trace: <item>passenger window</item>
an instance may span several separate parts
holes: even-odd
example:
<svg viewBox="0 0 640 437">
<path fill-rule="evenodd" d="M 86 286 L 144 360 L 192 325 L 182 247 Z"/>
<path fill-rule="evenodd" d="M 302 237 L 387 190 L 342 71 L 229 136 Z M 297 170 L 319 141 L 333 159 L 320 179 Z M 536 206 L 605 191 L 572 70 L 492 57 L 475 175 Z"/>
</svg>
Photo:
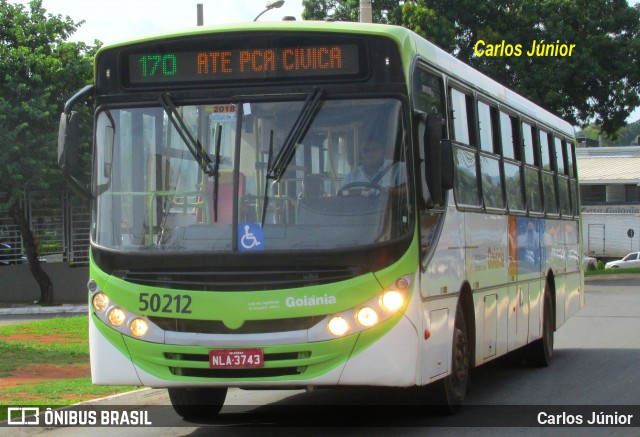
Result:
<svg viewBox="0 0 640 437">
<path fill-rule="evenodd" d="M 552 140 L 547 132 L 540 130 L 538 133 L 538 138 L 540 146 L 542 173 L 542 182 L 544 201 L 544 207 L 547 214 L 557 215 L 559 211 L 556 190 L 557 180 L 554 172 L 556 159 L 555 150 Z"/>
<path fill-rule="evenodd" d="M 515 143 L 513 133 L 511 117 L 503 112 L 500 112 L 500 124 L 501 140 L 503 155 L 506 158 L 514 159 L 518 159 L 518 156 L 514 152 L 514 145 Z"/>
<path fill-rule="evenodd" d="M 476 152 L 466 147 L 454 146 L 453 151 L 454 151 L 455 177 L 455 184 L 454 191 L 456 202 L 460 205 L 475 207 L 481 206 L 481 201 L 478 188 L 476 164 Z"/>
<path fill-rule="evenodd" d="M 484 151 L 494 153 L 493 129 L 491 113 L 491 107 L 483 102 L 478 102 L 477 108 L 478 112 L 478 117 L 480 145 L 480 149 Z"/>
<path fill-rule="evenodd" d="M 524 149 L 525 163 L 531 165 L 536 165 L 536 159 L 534 151 L 535 150 L 532 133 L 532 126 L 528 124 L 523 122 L 522 125 L 522 129 L 523 143 Z"/>
<path fill-rule="evenodd" d="M 444 104 L 442 79 L 435 75 L 419 69 L 414 72 L 413 87 L 414 108 L 428 114 L 439 114 L 444 118 L 445 107 Z"/>
<path fill-rule="evenodd" d="M 451 89 L 451 102 L 453 114 L 453 120 L 454 140 L 464 144 L 472 145 L 469 127 L 469 117 L 472 116 L 467 109 L 467 96 L 461 92 L 455 89 Z"/>
<path fill-rule="evenodd" d="M 497 122 L 497 109 L 493 108 L 485 103 L 478 101 L 477 105 L 478 117 L 478 127 L 480 143 L 480 161 L 482 194 L 486 209 L 494 209 L 503 210 L 505 206 L 503 195 L 500 156 L 494 152 L 500 148 L 494 143 L 494 127 Z"/>
<path fill-rule="evenodd" d="M 507 204 L 510 211 L 517 212 L 525 212 L 525 206 L 522 193 L 521 168 L 519 164 L 506 161 L 504 163 L 505 181 Z"/>
<path fill-rule="evenodd" d="M 498 156 L 489 156 L 481 153 L 480 157 L 482 193 L 485 204 L 486 207 L 492 209 L 504 209 L 504 201 L 502 191 L 502 184 L 500 168 L 500 161 Z"/>
<path fill-rule="evenodd" d="M 567 143 L 567 160 L 568 174 L 571 178 L 575 178 L 576 176 L 575 170 L 574 167 L 574 161 L 575 163 L 573 152 L 574 152 L 574 148 L 572 144 L 571 143 Z"/>
<path fill-rule="evenodd" d="M 470 104 L 471 98 L 462 92 L 450 87 L 450 96 L 452 116 L 453 137 L 455 141 L 453 145 L 453 153 L 455 169 L 454 182 L 454 195 L 458 205 L 477 208 L 482 206 L 478 178 L 477 163 L 478 158 L 477 151 L 474 147 L 476 142 L 474 138 L 473 119 L 473 108 Z"/>
<path fill-rule="evenodd" d="M 500 112 L 500 133 L 502 153 L 504 158 L 504 182 L 507 202 L 507 206 L 510 212 L 515 212 L 522 213 L 526 212 L 526 207 L 523 195 L 522 174 L 523 170 L 519 161 L 521 155 L 519 151 L 518 140 L 517 134 L 514 130 L 514 125 L 517 126 L 515 119 L 504 112 Z"/>
<path fill-rule="evenodd" d="M 541 158 L 541 162 L 543 170 L 552 170 L 551 157 L 549 151 L 549 143 L 548 134 L 543 131 L 539 131 L 539 138 Z"/>
<path fill-rule="evenodd" d="M 556 152 L 556 159 L 558 172 L 557 176 L 558 192 L 559 203 L 560 211 L 563 216 L 573 216 L 573 211 L 571 203 L 571 184 L 569 178 L 566 174 L 567 169 L 566 162 L 567 164 L 566 143 L 558 138 L 554 137 L 553 139 Z"/>
</svg>

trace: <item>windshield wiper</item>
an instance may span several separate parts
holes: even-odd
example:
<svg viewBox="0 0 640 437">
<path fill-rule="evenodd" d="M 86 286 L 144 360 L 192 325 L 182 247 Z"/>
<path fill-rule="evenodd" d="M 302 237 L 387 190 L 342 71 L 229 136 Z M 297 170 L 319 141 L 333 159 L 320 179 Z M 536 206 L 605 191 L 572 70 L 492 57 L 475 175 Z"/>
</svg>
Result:
<svg viewBox="0 0 640 437">
<path fill-rule="evenodd" d="M 320 105 L 320 98 L 323 90 L 319 88 L 315 88 L 307 96 L 302 109 L 287 136 L 281 148 L 273 161 L 269 167 L 267 173 L 267 179 L 272 179 L 279 182 L 284 174 L 295 153 L 296 147 L 299 142 L 306 134 L 315 116 Z"/>
<path fill-rule="evenodd" d="M 214 164 L 209 156 L 205 151 L 200 142 L 193 136 L 178 112 L 169 94 L 162 94 L 160 97 L 160 102 L 170 121 L 203 171 L 209 176 L 213 176 L 217 174 L 218 166 Z"/>
<path fill-rule="evenodd" d="M 218 205 L 219 183 L 219 178 L 220 154 L 221 145 L 222 129 L 222 124 L 217 124 L 215 132 L 215 163 L 214 168 L 215 172 L 214 176 L 213 197 L 213 207 L 214 221 L 217 222 L 218 220 Z"/>
<path fill-rule="evenodd" d="M 320 88 L 314 88 L 307 96 L 302 108 L 286 138 L 276 157 L 272 161 L 273 149 L 273 131 L 271 131 L 270 140 L 269 155 L 267 165 L 264 196 L 262 212 L 262 219 L 261 226 L 264 227 L 268 201 L 269 179 L 279 182 L 286 171 L 295 153 L 297 144 L 306 134 L 311 124 L 314 119 L 320 105 L 320 99 L 323 90 Z"/>
</svg>

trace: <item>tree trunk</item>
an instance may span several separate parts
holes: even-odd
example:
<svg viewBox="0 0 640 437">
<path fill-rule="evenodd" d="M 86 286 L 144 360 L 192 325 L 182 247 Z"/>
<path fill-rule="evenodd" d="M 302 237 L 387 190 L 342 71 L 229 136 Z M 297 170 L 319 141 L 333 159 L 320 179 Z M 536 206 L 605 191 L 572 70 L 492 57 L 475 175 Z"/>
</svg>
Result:
<svg viewBox="0 0 640 437">
<path fill-rule="evenodd" d="M 49 306 L 53 305 L 54 299 L 54 295 L 53 284 L 47 273 L 44 270 L 39 260 L 39 252 L 38 245 L 30 228 L 26 219 L 25 214 L 18 202 L 14 202 L 9 209 L 9 213 L 12 218 L 18 227 L 21 233 L 25 250 L 31 273 L 38 284 L 40 288 L 40 299 L 37 303 L 44 306 Z"/>
</svg>

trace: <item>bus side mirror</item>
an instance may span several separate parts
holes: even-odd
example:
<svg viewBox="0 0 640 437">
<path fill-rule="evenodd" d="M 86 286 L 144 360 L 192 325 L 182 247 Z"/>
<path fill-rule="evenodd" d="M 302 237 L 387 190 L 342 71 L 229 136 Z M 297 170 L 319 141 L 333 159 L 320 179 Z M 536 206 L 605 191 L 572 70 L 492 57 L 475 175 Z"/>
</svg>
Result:
<svg viewBox="0 0 640 437">
<path fill-rule="evenodd" d="M 66 112 L 61 114 L 58 136 L 58 164 L 64 171 L 71 172 L 76 168 L 79 160 L 80 136 L 79 114 L 75 111 L 71 111 L 68 115 Z"/>
<path fill-rule="evenodd" d="M 76 111 L 71 110 L 75 104 L 85 99 L 91 95 L 95 89 L 93 85 L 87 85 L 73 96 L 66 102 L 63 113 L 61 115 L 58 136 L 58 164 L 61 168 L 63 177 L 70 186 L 76 192 L 89 200 L 94 199 L 91 191 L 73 176 L 72 172 L 77 169 L 80 162 L 80 147 L 81 143 L 80 120 L 80 114 Z"/>
<path fill-rule="evenodd" d="M 437 114 L 420 115 L 424 124 L 424 131 L 421 154 L 423 159 L 421 165 L 423 185 L 423 200 L 428 204 L 443 206 L 444 204 L 446 191 L 453 187 L 453 160 L 451 142 L 442 138 L 443 136 L 443 118 Z"/>
</svg>

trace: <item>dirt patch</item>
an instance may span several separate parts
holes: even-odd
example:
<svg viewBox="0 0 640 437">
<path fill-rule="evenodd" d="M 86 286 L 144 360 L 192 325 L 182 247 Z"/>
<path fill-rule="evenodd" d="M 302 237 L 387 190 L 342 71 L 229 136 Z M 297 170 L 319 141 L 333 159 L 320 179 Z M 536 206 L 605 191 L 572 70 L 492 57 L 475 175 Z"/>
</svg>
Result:
<svg viewBox="0 0 640 437">
<path fill-rule="evenodd" d="M 82 340 L 70 336 L 59 334 L 49 334 L 43 335 L 24 333 L 19 334 L 14 334 L 7 336 L 0 336 L 0 341 L 26 341 L 37 342 L 43 344 L 49 344 L 53 343 L 62 344 L 79 344 Z"/>
<path fill-rule="evenodd" d="M 0 390 L 6 388 L 18 386 L 24 384 L 39 382 L 57 379 L 70 379 L 90 377 L 90 366 L 88 365 L 59 367 L 43 365 L 34 365 L 21 368 L 12 373 L 10 377 L 0 378 Z"/>
</svg>

